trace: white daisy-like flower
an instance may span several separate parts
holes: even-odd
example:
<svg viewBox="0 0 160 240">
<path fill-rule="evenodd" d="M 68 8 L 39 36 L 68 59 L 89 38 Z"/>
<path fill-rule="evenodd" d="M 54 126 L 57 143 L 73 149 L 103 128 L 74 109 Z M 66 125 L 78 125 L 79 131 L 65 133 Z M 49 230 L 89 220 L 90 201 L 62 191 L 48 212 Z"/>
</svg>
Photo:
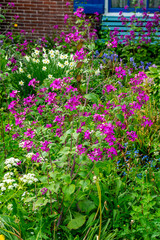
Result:
<svg viewBox="0 0 160 240">
<path fill-rule="evenodd" d="M 19 68 L 19 72 L 23 73 L 25 71 L 21 68 Z"/>
<path fill-rule="evenodd" d="M 45 58 L 47 58 L 48 57 L 46 53 L 44 53 L 43 56 Z"/>
<path fill-rule="evenodd" d="M 59 55 L 57 54 L 59 54 L 59 50 L 55 50 L 55 54 Z"/>
<path fill-rule="evenodd" d="M 61 68 L 64 68 L 64 66 L 65 65 L 61 64 Z"/>
<path fill-rule="evenodd" d="M 68 64 L 69 64 L 67 60 L 66 62 L 65 60 L 64 65 L 68 66 Z"/>
<path fill-rule="evenodd" d="M 24 56 L 27 61 L 29 62 L 30 61 L 30 57 L 26 55 L 27 56 Z"/>
<path fill-rule="evenodd" d="M 52 77 L 52 75 L 49 74 L 48 77 L 50 80 Z"/>
<path fill-rule="evenodd" d="M 46 59 L 46 64 L 49 64 L 50 62 L 50 60 L 48 59 Z"/>
<path fill-rule="evenodd" d="M 30 79 L 31 79 L 31 75 L 29 74 L 26 76 Z"/>
<path fill-rule="evenodd" d="M 45 65 L 47 63 L 47 59 L 43 59 L 42 61 Z"/>
<path fill-rule="evenodd" d="M 70 64 L 70 67 L 72 67 L 74 66 L 74 62 L 70 62 L 69 66 Z"/>
<path fill-rule="evenodd" d="M 60 59 L 64 59 L 64 57 L 62 53 L 60 56 Z"/>
<path fill-rule="evenodd" d="M 9 184 L 8 189 L 13 190 L 14 188 L 14 186 L 10 185 Z"/>
<path fill-rule="evenodd" d="M 39 63 L 41 61 L 38 59 L 36 59 L 36 63 Z"/>
<path fill-rule="evenodd" d="M 52 54 L 54 54 L 54 50 L 50 50 L 49 52 L 50 56 Z"/>
<path fill-rule="evenodd" d="M 59 61 L 57 64 L 60 68 L 61 64 Z"/>
<path fill-rule="evenodd" d="M 25 83 L 21 80 L 19 83 L 20 86 L 23 86 L 24 84 Z"/>
<path fill-rule="evenodd" d="M 50 58 L 54 59 L 52 58 L 55 58 L 55 56 L 56 55 L 52 54 L 51 53 Z"/>
<path fill-rule="evenodd" d="M 36 62 L 36 59 L 34 58 L 31 60 L 34 62 Z"/>
<path fill-rule="evenodd" d="M 39 54 L 39 50 L 36 49 L 35 52 L 36 56 L 37 55 Z"/>
<path fill-rule="evenodd" d="M 65 60 L 66 59 L 68 58 L 68 55 L 67 54 L 63 55 Z"/>
<path fill-rule="evenodd" d="M 46 52 L 46 50 L 47 49 L 43 48 L 43 52 Z"/>
<path fill-rule="evenodd" d="M 45 66 L 43 66 L 42 70 L 45 71 L 46 71 L 47 67 Z"/>
</svg>

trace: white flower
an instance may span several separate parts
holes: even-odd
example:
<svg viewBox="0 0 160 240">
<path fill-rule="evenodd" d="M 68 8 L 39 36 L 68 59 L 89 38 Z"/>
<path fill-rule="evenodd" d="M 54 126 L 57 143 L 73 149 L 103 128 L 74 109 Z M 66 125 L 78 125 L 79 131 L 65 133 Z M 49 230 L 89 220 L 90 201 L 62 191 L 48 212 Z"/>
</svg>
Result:
<svg viewBox="0 0 160 240">
<path fill-rule="evenodd" d="M 49 56 L 53 59 L 55 56 L 56 55 L 52 54 Z"/>
<path fill-rule="evenodd" d="M 8 189 L 13 190 L 14 188 L 11 184 L 10 186 L 9 184 Z"/>
<path fill-rule="evenodd" d="M 25 83 L 21 80 L 19 83 L 20 86 L 23 86 L 24 84 Z"/>
<path fill-rule="evenodd" d="M 24 142 L 20 142 L 19 145 L 19 147 L 23 147 L 24 146 Z"/>
<path fill-rule="evenodd" d="M 95 71 L 95 75 L 99 75 L 100 74 L 100 70 L 99 69 Z"/>
<path fill-rule="evenodd" d="M 62 53 L 60 56 L 60 59 L 64 59 L 64 57 Z"/>
<path fill-rule="evenodd" d="M 25 71 L 21 68 L 19 68 L 19 72 L 23 73 Z"/>
<path fill-rule="evenodd" d="M 51 79 L 52 77 L 52 75 L 48 75 L 48 78 Z"/>
<path fill-rule="evenodd" d="M 48 57 L 46 53 L 44 53 L 43 56 L 45 58 L 47 58 Z"/>
<path fill-rule="evenodd" d="M 38 180 L 35 176 L 35 174 L 27 173 L 29 174 L 24 174 L 20 179 L 21 181 L 25 183 L 32 184 L 33 182 L 37 182 Z"/>
<path fill-rule="evenodd" d="M 70 64 L 70 67 L 73 67 L 75 63 L 74 62 L 70 62 L 69 66 Z"/>
<path fill-rule="evenodd" d="M 31 75 L 29 74 L 26 76 L 30 79 L 31 79 Z"/>
<path fill-rule="evenodd" d="M 13 210 L 13 207 L 12 209 L 13 205 L 14 204 L 8 204 L 7 209 L 9 210 Z"/>
<path fill-rule="evenodd" d="M 59 62 L 56 64 L 60 67 L 61 67 L 61 63 Z"/>
<path fill-rule="evenodd" d="M 27 56 L 24 56 L 27 61 L 29 62 L 30 61 L 30 57 L 26 55 Z"/>
<path fill-rule="evenodd" d="M 60 67 L 63 68 L 64 68 L 64 65 L 62 63 Z"/>
<path fill-rule="evenodd" d="M 19 186 L 17 185 L 19 184 L 15 183 L 13 185 L 15 188 Z"/>
<path fill-rule="evenodd" d="M 36 62 L 36 59 L 34 58 L 31 60 L 34 62 Z"/>
<path fill-rule="evenodd" d="M 59 50 L 55 50 L 55 54 L 59 55 L 57 54 L 59 54 Z"/>
<path fill-rule="evenodd" d="M 42 69 L 43 71 L 47 71 L 45 70 L 47 69 L 44 65 Z"/>
<path fill-rule="evenodd" d="M 69 64 L 68 61 L 65 61 L 64 64 L 65 65 L 67 66 Z"/>
<path fill-rule="evenodd" d="M 49 52 L 50 56 L 52 54 L 54 54 L 54 52 L 55 51 L 51 50 Z"/>
<path fill-rule="evenodd" d="M 39 63 L 41 61 L 38 59 L 36 59 L 36 63 Z"/>
<path fill-rule="evenodd" d="M 46 59 L 46 64 L 49 64 L 50 62 L 50 60 L 48 59 Z"/>
<path fill-rule="evenodd" d="M 6 187 L 2 187 L 1 190 L 1 191 L 5 191 L 6 189 Z"/>
<path fill-rule="evenodd" d="M 47 63 L 47 59 L 43 59 L 42 61 L 44 65 L 45 64 Z"/>
<path fill-rule="evenodd" d="M 67 54 L 63 55 L 65 60 L 66 59 L 68 58 L 68 55 Z"/>
<path fill-rule="evenodd" d="M 30 159 L 33 155 L 35 153 L 30 152 L 32 153 L 28 153 L 26 156 L 26 158 Z"/>
<path fill-rule="evenodd" d="M 37 55 L 39 54 L 39 50 L 36 49 L 35 52 L 36 56 Z"/>
</svg>

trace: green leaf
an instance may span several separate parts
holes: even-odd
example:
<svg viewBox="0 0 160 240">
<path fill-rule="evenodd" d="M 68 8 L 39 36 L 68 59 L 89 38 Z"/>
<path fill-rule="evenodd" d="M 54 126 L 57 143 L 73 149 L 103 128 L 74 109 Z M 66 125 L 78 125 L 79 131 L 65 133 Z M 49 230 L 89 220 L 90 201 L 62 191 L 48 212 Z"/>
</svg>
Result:
<svg viewBox="0 0 160 240">
<path fill-rule="evenodd" d="M 118 114 L 116 115 L 119 120 L 123 123 L 124 121 L 124 116 L 122 114 Z"/>
<path fill-rule="evenodd" d="M 79 228 L 84 224 L 86 219 L 85 220 L 86 217 L 81 215 L 80 216 L 76 218 L 71 220 L 68 224 L 67 226 L 70 230 L 74 229 L 78 229 Z"/>
<path fill-rule="evenodd" d="M 68 192 L 71 196 L 72 192 L 73 194 L 75 190 L 75 185 L 73 184 L 71 184 L 68 189 Z"/>
<path fill-rule="evenodd" d="M 95 202 L 93 202 L 89 200 L 83 200 L 78 202 L 78 206 L 82 212 L 86 212 L 87 214 L 96 207 L 94 203 Z"/>
<path fill-rule="evenodd" d="M 89 94 L 85 94 L 84 97 L 85 98 L 89 100 L 90 100 L 98 105 L 99 98 L 98 95 L 94 94 L 95 93 L 91 93 Z"/>
</svg>

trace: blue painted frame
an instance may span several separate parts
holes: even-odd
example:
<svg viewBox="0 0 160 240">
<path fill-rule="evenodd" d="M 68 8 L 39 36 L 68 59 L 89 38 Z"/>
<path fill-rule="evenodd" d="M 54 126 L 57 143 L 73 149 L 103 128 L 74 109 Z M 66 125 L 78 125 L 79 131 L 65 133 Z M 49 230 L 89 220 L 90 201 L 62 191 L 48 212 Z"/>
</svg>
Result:
<svg viewBox="0 0 160 240">
<path fill-rule="evenodd" d="M 108 0 L 108 11 L 111 12 L 121 12 L 119 11 L 128 12 L 134 12 L 135 10 L 134 8 L 130 8 L 127 10 L 123 8 L 112 8 L 111 5 L 111 1 L 113 0 Z M 159 13 L 160 11 L 160 9 L 156 8 L 149 8 L 149 0 L 145 0 L 147 1 L 146 8 L 146 12 L 148 12 L 153 13 L 158 11 Z M 136 9 L 137 12 L 144 12 L 144 10 L 140 9 Z M 130 0 L 127 0 L 127 4 L 129 7 L 130 1 Z"/>
</svg>

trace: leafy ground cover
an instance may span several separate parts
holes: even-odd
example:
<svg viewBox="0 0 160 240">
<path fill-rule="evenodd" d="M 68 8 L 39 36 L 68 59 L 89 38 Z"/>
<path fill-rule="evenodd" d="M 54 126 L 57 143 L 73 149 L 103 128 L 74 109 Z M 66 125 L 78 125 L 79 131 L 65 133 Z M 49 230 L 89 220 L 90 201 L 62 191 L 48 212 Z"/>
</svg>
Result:
<svg viewBox="0 0 160 240">
<path fill-rule="evenodd" d="M 0 79 L 1 103 L 0 116 L 1 120 L 0 149 L 0 239 L 16 240 L 21 239 L 29 240 L 50 239 L 88 240 L 131 239 L 159 239 L 160 235 L 159 186 L 160 134 L 159 96 L 160 66 L 157 53 L 152 52 L 152 56 L 147 63 L 147 53 L 151 56 L 149 51 L 145 51 L 153 42 L 154 49 L 158 49 L 160 41 L 154 39 L 155 20 L 158 29 L 160 18 L 159 13 L 155 13 L 153 20 L 151 16 L 150 34 L 145 36 L 139 35 L 139 40 L 133 41 L 134 32 L 130 32 L 132 41 L 120 42 L 116 32 L 111 32 L 106 39 L 106 43 L 96 41 L 96 30 L 91 29 L 91 21 L 99 21 L 98 13 L 91 19 L 87 19 L 80 7 L 74 14 L 77 20 L 75 27 L 66 14 L 64 20 L 68 25 L 69 32 L 58 33 L 58 25 L 54 26 L 56 36 L 43 38 L 39 43 L 26 39 L 13 31 L 6 32 L 1 34 L 0 64 L 1 68 Z M 17 24 L 14 20 L 11 24 L 13 28 Z M 131 17 L 131 23 L 135 23 L 135 18 Z M 15 5 L 11 3 L 7 6 L 11 8 Z M 138 48 L 140 52 L 131 51 Z M 144 61 L 141 54 L 145 52 Z M 70 7 L 70 2 L 65 3 Z M 22 36 L 25 31 L 21 31 Z"/>
</svg>

